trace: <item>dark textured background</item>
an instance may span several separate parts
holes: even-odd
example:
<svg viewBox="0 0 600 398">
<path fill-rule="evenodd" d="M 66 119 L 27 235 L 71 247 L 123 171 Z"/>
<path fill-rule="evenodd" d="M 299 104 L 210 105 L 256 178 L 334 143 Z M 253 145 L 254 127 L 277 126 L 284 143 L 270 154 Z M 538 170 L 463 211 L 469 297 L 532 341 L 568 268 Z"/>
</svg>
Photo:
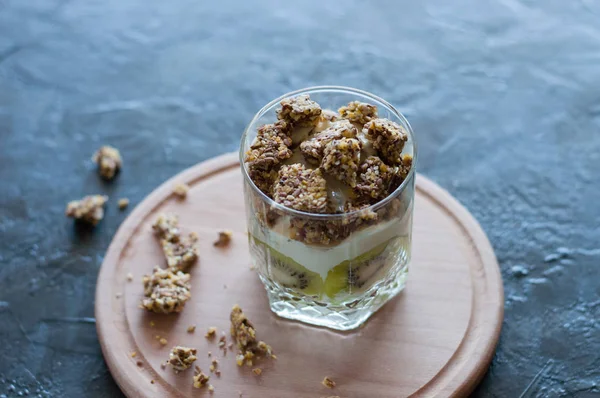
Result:
<svg viewBox="0 0 600 398">
<path fill-rule="evenodd" d="M 51 0 L 0 0 L 0 396 L 108 397 L 121 396 L 103 361 L 95 332 L 93 304 L 96 277 L 109 241 L 128 212 L 119 213 L 114 200 L 129 196 L 134 206 L 166 178 L 202 160 L 236 149 L 241 132 L 254 113 L 269 100 L 290 90 L 318 84 L 349 85 L 370 91 L 393 102 L 411 122 L 421 144 L 419 170 L 453 193 L 478 218 L 496 250 L 505 284 L 505 320 L 499 346 L 488 374 L 474 395 L 480 397 L 590 397 L 600 395 L 600 131 L 600 2 L 592 0 L 412 1 L 312 1 L 293 2 L 245 1 Z M 92 192 L 111 195 L 106 217 L 95 231 L 78 230 L 63 215 L 66 202 Z M 113 184 L 104 184 L 98 178 L 89 157 L 102 144 L 116 145 L 123 153 L 126 168 Z"/>
</svg>

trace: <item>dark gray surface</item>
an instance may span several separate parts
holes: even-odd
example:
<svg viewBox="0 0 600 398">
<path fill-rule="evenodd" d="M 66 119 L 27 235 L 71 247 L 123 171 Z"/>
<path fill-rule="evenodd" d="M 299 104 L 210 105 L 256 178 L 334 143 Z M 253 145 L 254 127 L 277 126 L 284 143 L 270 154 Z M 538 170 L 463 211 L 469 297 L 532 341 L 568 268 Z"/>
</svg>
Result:
<svg viewBox="0 0 600 398">
<path fill-rule="evenodd" d="M 317 84 L 349 85 L 371 91 L 394 103 L 412 123 L 421 145 L 419 170 L 449 190 L 478 218 L 496 250 L 505 284 L 505 320 L 499 346 L 490 370 L 474 395 L 480 397 L 590 397 L 600 395 L 600 177 L 600 3 L 596 1 L 388 1 L 370 5 L 364 1 L 304 1 L 294 9 L 291 2 L 246 1 L 42 0 L 0 0 L 0 398 L 28 390 L 30 396 L 103 397 L 121 396 L 103 361 L 95 332 L 93 302 L 96 277 L 108 243 L 128 212 L 118 212 L 115 199 L 128 196 L 134 205 L 169 176 L 200 161 L 236 149 L 242 129 L 261 105 L 287 91 Z M 63 215 L 65 202 L 93 192 L 111 195 L 105 220 L 93 231 L 76 229 Z M 124 153 L 125 169 L 113 184 L 101 183 L 88 159 L 101 143 L 115 145 Z"/>
</svg>

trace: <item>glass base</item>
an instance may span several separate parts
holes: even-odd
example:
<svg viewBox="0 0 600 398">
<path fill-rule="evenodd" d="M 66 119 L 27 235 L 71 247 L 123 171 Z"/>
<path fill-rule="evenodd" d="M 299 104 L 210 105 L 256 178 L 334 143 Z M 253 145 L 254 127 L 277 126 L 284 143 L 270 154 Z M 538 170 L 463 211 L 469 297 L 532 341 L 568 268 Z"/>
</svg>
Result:
<svg viewBox="0 0 600 398">
<path fill-rule="evenodd" d="M 406 264 L 384 280 L 359 295 L 354 294 L 352 298 L 339 303 L 325 302 L 309 297 L 300 297 L 292 291 L 276 284 L 272 281 L 261 276 L 260 277 L 266 288 L 271 310 L 281 317 L 315 325 L 342 331 L 352 330 L 360 326 L 381 307 L 404 289 L 409 266 Z"/>
</svg>

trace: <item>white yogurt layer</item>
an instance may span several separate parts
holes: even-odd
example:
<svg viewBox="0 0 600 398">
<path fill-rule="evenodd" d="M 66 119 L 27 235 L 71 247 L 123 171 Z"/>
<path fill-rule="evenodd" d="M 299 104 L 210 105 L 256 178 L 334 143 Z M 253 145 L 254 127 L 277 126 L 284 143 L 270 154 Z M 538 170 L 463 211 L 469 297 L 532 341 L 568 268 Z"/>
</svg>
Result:
<svg viewBox="0 0 600 398">
<path fill-rule="evenodd" d="M 329 271 L 337 265 L 344 261 L 355 258 L 393 238 L 402 235 L 404 230 L 403 223 L 396 219 L 374 225 L 353 233 L 347 238 L 336 246 L 327 247 L 308 245 L 302 242 L 289 238 L 289 220 L 285 217 L 281 217 L 272 229 L 260 227 L 258 223 L 253 223 L 250 233 L 255 237 L 283 255 L 289 257 L 309 270 L 319 274 L 325 280 Z"/>
</svg>

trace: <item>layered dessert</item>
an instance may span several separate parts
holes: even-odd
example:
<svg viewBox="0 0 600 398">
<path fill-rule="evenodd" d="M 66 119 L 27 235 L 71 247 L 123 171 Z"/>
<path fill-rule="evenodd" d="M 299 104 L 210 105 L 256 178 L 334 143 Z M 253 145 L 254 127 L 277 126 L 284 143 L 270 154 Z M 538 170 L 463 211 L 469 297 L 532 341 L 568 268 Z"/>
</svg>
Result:
<svg viewBox="0 0 600 398">
<path fill-rule="evenodd" d="M 250 182 L 245 186 L 250 246 L 255 267 L 269 289 L 282 291 L 288 298 L 309 298 L 320 304 L 348 304 L 386 284 L 393 283 L 406 268 L 409 255 L 414 179 L 411 137 L 404 126 L 378 114 L 378 107 L 374 104 L 356 101 L 338 105 L 337 111 L 322 106 L 305 94 L 282 99 L 271 122 L 256 126 L 255 136 L 246 140 L 243 157 L 244 167 Z"/>
</svg>

